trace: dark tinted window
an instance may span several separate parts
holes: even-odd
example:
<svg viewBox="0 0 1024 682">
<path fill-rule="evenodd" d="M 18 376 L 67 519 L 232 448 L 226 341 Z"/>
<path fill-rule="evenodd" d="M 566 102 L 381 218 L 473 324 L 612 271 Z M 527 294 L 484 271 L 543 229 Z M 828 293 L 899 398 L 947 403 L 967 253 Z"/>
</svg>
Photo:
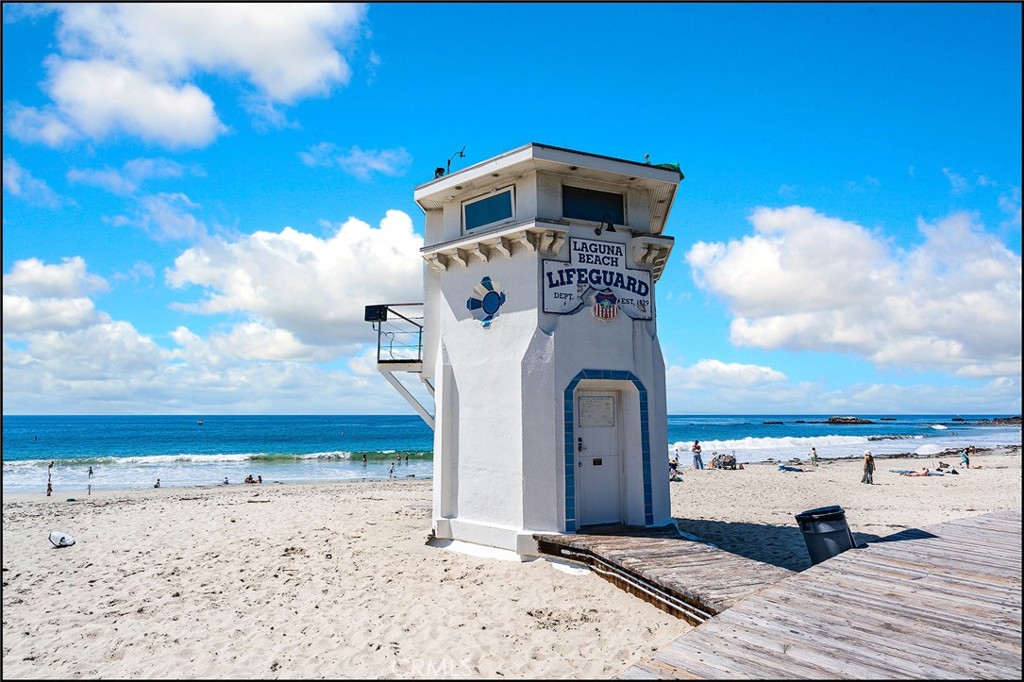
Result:
<svg viewBox="0 0 1024 682">
<path fill-rule="evenodd" d="M 513 217 L 512 194 L 511 190 L 506 190 L 493 196 L 464 204 L 465 230 L 469 230 L 509 219 Z"/>
<path fill-rule="evenodd" d="M 562 190 L 563 208 L 563 217 L 600 222 L 607 219 L 613 223 L 621 225 L 625 225 L 623 195 L 619 194 L 568 186 L 563 186 Z"/>
</svg>

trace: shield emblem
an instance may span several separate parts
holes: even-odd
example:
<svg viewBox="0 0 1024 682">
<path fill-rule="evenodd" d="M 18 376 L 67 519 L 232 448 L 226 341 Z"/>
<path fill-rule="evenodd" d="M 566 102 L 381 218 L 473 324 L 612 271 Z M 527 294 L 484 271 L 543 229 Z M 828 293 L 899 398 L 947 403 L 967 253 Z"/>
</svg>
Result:
<svg viewBox="0 0 1024 682">
<path fill-rule="evenodd" d="M 607 289 L 606 290 L 596 293 L 594 297 L 593 314 L 595 318 L 601 321 L 611 321 L 615 319 L 618 313 L 617 297 L 611 290 Z"/>
</svg>

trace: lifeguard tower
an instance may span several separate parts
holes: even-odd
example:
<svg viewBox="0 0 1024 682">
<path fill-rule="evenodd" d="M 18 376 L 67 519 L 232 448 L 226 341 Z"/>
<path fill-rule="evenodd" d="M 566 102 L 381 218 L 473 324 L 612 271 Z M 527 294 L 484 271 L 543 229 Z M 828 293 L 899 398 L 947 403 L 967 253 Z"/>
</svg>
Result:
<svg viewBox="0 0 1024 682">
<path fill-rule="evenodd" d="M 674 239 L 662 234 L 682 175 L 676 167 L 658 166 L 532 143 L 456 172 L 416 187 L 414 198 L 425 214 L 423 317 L 413 306 L 368 306 L 365 317 L 379 326 L 378 367 L 434 430 L 433 531 L 436 537 L 502 548 L 526 557 L 537 553 L 534 533 L 573 533 L 591 524 L 665 525 L 671 523 L 664 363 L 658 340 L 654 288 L 668 260 Z M 395 376 L 395 372 L 415 372 L 433 396 L 433 410 L 419 403 Z"/>
</svg>

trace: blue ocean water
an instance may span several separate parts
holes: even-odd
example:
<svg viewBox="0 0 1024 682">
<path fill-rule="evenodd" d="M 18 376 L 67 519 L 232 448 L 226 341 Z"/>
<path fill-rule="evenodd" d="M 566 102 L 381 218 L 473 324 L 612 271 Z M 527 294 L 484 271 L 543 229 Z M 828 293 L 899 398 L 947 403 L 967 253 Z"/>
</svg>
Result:
<svg viewBox="0 0 1024 682">
<path fill-rule="evenodd" d="M 241 483 L 247 475 L 262 476 L 265 482 L 287 483 L 388 478 L 392 463 L 394 477 L 431 478 L 433 433 L 418 416 L 202 416 L 167 416 L 3 416 L 3 493 L 45 491 L 49 462 L 53 461 L 52 481 L 55 494 L 73 491 L 123 489 L 150 487 L 159 477 L 162 487 L 174 487 Z M 88 478 L 88 467 L 93 467 L 94 477 Z"/>
<path fill-rule="evenodd" d="M 158 477 L 163 487 L 186 487 L 241 483 L 248 474 L 263 476 L 264 481 L 285 483 L 395 478 L 431 478 L 433 433 L 417 415 L 393 416 L 204 416 L 200 425 L 197 416 L 3 416 L 3 493 L 44 492 L 49 472 L 55 494 L 84 493 L 90 484 L 94 491 L 151 487 Z M 920 415 L 857 415 L 871 424 L 833 425 L 822 415 L 767 415 L 711 416 L 673 415 L 668 418 L 669 451 L 678 451 L 682 464 L 688 464 L 692 441 L 700 439 L 706 463 L 715 451 L 735 453 L 739 462 L 806 458 L 812 445 L 822 457 L 857 457 L 867 448 L 877 455 L 937 451 L 974 445 L 979 448 L 1021 444 L 1021 427 L 981 425 L 977 422 L 1004 415 L 970 415 L 943 417 Z"/>
</svg>

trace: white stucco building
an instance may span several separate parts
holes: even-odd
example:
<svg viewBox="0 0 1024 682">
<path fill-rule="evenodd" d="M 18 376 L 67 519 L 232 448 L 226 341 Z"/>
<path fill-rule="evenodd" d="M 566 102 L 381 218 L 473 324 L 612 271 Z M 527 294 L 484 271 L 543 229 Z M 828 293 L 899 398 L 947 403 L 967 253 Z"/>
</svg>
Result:
<svg viewBox="0 0 1024 682">
<path fill-rule="evenodd" d="M 458 540 L 511 550 L 525 557 L 537 551 L 532 535 L 539 532 L 572 533 L 589 524 L 620 523 L 653 527 L 670 523 L 664 363 L 658 340 L 654 289 L 674 242 L 662 234 L 681 176 L 678 170 L 538 144 L 529 144 L 417 187 L 414 198 L 425 214 L 422 376 L 434 390 L 434 414 L 425 416 L 434 428 L 433 530 L 437 538 Z"/>
</svg>

